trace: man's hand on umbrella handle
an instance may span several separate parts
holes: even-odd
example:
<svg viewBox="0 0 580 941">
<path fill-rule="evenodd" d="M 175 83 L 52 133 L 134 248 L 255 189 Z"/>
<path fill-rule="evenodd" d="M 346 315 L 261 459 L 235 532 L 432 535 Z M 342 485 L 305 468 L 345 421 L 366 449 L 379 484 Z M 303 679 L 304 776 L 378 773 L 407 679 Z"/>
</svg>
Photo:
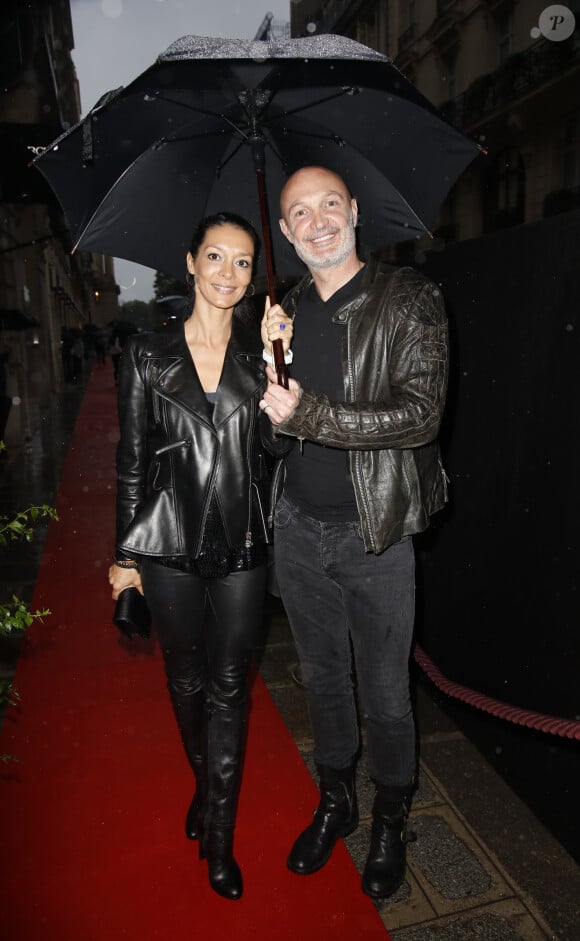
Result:
<svg viewBox="0 0 580 941">
<path fill-rule="evenodd" d="M 289 379 L 289 389 L 287 390 L 277 383 L 277 374 L 273 367 L 267 366 L 266 371 L 269 381 L 268 387 L 259 403 L 260 408 L 264 411 L 274 426 L 282 423 L 289 417 L 296 407 L 301 395 L 301 387 L 296 380 Z"/>
<path fill-rule="evenodd" d="M 273 357 L 272 342 L 275 340 L 282 340 L 285 355 L 289 351 L 293 333 L 293 320 L 287 316 L 282 308 L 279 304 L 271 305 L 268 295 L 266 298 L 264 315 L 261 324 L 261 335 L 264 348 L 269 355 Z"/>
</svg>

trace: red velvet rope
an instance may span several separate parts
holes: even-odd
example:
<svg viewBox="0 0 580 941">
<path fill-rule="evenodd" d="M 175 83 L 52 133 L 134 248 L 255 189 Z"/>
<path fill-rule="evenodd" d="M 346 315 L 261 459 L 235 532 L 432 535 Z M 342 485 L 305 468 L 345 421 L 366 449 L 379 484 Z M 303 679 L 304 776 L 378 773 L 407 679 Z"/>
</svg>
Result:
<svg viewBox="0 0 580 941">
<path fill-rule="evenodd" d="M 507 721 L 554 735 L 579 740 L 580 736 L 580 721 L 565 719 L 515 707 L 448 680 L 420 646 L 416 644 L 414 650 L 414 660 L 431 681 L 442 691 L 449 696 L 464 702 L 476 708 Z"/>
</svg>

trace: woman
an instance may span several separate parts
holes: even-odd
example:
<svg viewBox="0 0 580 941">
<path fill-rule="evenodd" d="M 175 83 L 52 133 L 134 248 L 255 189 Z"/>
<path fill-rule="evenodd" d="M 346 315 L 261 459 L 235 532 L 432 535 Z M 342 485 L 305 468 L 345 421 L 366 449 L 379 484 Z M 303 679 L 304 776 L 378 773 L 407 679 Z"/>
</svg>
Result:
<svg viewBox="0 0 580 941">
<path fill-rule="evenodd" d="M 269 489 L 264 447 L 274 454 L 284 451 L 283 438 L 278 443 L 258 406 L 266 386 L 263 353 L 271 355 L 271 340 L 281 338 L 287 351 L 293 325 L 278 306 L 267 310 L 262 326 L 264 349 L 257 329 L 244 314 L 244 297 L 254 291 L 251 282 L 258 242 L 255 231 L 245 220 L 228 212 L 205 218 L 194 235 L 186 265 L 193 286 L 192 314 L 178 329 L 130 338 L 123 354 L 119 380 L 120 439 L 117 456 L 118 496 L 116 558 L 108 573 L 114 600 L 126 587 L 135 586 L 143 593 L 151 611 L 164 656 L 168 687 L 184 747 L 196 779 L 196 791 L 186 816 L 186 837 L 200 841 L 200 858 L 207 858 L 211 886 L 222 896 L 235 900 L 242 896 L 242 877 L 232 851 L 244 740 L 249 666 L 261 621 L 266 577 Z"/>
</svg>

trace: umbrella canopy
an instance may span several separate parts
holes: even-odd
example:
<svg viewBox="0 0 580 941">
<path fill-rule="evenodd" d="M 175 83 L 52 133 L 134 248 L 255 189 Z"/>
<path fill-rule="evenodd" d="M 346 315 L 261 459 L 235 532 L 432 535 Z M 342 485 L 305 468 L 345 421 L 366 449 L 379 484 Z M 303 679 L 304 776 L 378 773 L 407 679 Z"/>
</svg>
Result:
<svg viewBox="0 0 580 941">
<path fill-rule="evenodd" d="M 264 207 L 269 203 L 273 220 L 278 220 L 278 196 L 287 177 L 302 165 L 317 164 L 339 172 L 359 202 L 361 248 L 376 247 L 424 234 L 435 220 L 440 204 L 461 172 L 479 152 L 476 145 L 451 126 L 386 57 L 343 36 L 320 36 L 271 42 L 215 39 L 192 36 L 180 38 L 131 84 L 103 97 L 84 120 L 56 140 L 33 162 L 53 187 L 69 221 L 76 247 L 125 258 L 182 279 L 192 230 L 204 215 L 223 210 L 237 212 L 259 227 L 271 227 L 278 274 L 295 274 L 303 269 Z M 262 205 L 254 179 L 257 170 L 262 187 Z"/>
</svg>

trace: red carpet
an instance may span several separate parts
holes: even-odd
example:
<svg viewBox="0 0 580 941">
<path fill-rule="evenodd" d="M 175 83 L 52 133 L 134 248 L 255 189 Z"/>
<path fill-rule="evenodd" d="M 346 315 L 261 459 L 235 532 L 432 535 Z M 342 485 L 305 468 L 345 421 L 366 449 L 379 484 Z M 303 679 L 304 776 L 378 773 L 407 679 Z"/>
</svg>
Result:
<svg viewBox="0 0 580 941">
<path fill-rule="evenodd" d="M 51 608 L 51 617 L 30 630 L 15 681 L 23 702 L 6 717 L 0 751 L 15 754 L 20 763 L 3 766 L 0 772 L 0 851 L 2 862 L 0 917 L 3 937 L 12 941 L 144 941 L 182 937 L 216 941 L 311 941 L 389 940 L 372 903 L 360 892 L 358 875 L 342 843 L 322 872 L 307 878 L 291 875 L 284 865 L 289 846 L 315 804 L 315 788 L 295 746 L 260 678 L 253 687 L 248 750 L 236 839 L 236 854 L 244 873 L 245 893 L 240 903 L 222 900 L 208 888 L 205 863 L 197 861 L 197 844 L 189 844 L 183 834 L 184 813 L 191 796 L 192 778 L 181 749 L 166 693 L 160 655 L 154 644 L 124 642 L 110 622 L 112 607 L 106 575 L 111 549 L 114 503 L 115 394 L 109 369 L 92 373 L 66 463 L 57 504 L 60 521 L 50 527 L 32 606 Z"/>
</svg>

